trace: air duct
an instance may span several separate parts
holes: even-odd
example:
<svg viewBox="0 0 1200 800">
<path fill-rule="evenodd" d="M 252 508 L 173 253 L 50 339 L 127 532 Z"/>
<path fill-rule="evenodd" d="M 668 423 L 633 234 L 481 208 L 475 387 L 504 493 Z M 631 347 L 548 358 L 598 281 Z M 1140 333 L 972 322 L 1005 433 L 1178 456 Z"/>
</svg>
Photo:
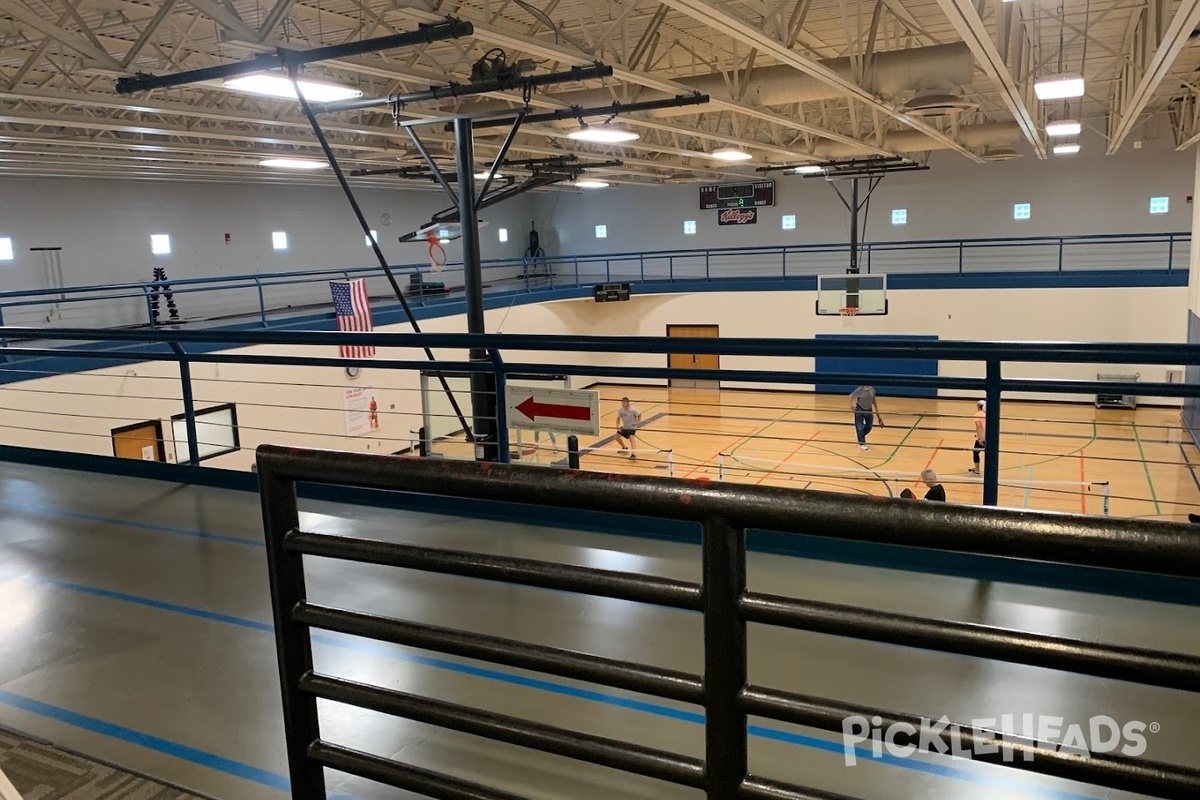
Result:
<svg viewBox="0 0 1200 800">
<path fill-rule="evenodd" d="M 1004 147 L 1010 146 L 1024 138 L 1017 122 L 1001 122 L 959 127 L 957 141 L 967 148 Z M 904 129 L 887 133 L 882 147 L 896 154 L 908 154 L 949 149 L 950 145 L 944 142 L 932 139 L 919 131 Z M 843 159 L 871 155 L 870 151 L 844 144 L 829 142 L 818 145 L 812 154 L 819 159 Z"/>
</svg>

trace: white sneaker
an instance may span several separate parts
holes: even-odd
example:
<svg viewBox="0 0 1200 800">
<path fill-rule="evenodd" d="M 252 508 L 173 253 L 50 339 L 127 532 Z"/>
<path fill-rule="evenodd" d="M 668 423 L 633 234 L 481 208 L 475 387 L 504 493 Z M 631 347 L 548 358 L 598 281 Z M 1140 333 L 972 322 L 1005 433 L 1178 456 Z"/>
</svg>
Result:
<svg viewBox="0 0 1200 800">
<path fill-rule="evenodd" d="M 859 446 L 861 450 L 869 450 L 868 445 L 864 444 L 860 444 Z"/>
</svg>

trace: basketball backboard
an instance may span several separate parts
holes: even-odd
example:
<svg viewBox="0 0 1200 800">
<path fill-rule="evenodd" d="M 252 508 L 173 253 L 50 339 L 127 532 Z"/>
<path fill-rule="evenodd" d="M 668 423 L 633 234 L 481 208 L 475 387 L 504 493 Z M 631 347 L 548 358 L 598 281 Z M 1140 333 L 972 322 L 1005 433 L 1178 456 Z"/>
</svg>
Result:
<svg viewBox="0 0 1200 800">
<path fill-rule="evenodd" d="M 887 291 L 887 276 L 882 274 L 840 274 L 817 276 L 817 296 L 816 315 L 843 316 L 846 309 L 854 309 L 855 316 L 884 315 L 888 314 Z"/>
<path fill-rule="evenodd" d="M 462 224 L 457 222 L 447 223 L 431 223 L 421 227 L 417 232 L 416 242 L 427 241 L 432 234 L 442 244 L 462 238 Z M 480 228 L 488 226 L 486 221 L 481 220 L 477 223 Z"/>
</svg>

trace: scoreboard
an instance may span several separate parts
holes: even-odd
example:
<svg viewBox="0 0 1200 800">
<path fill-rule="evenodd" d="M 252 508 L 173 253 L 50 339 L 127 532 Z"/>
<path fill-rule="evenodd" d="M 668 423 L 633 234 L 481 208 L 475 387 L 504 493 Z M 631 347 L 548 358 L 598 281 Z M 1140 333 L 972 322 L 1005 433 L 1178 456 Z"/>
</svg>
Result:
<svg viewBox="0 0 1200 800">
<path fill-rule="evenodd" d="M 775 206 L 775 181 L 768 180 L 749 183 L 710 185 L 700 187 L 700 210 L 748 208 Z"/>
</svg>

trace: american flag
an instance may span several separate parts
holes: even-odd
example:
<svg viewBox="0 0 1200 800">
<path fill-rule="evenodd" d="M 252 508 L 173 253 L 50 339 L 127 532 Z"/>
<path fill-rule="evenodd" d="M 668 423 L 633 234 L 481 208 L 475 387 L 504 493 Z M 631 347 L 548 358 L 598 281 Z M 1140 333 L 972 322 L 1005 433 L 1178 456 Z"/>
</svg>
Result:
<svg viewBox="0 0 1200 800">
<path fill-rule="evenodd" d="M 369 332 L 373 330 L 369 301 L 364 278 L 348 281 L 331 281 L 330 285 L 338 329 L 342 332 Z M 357 358 L 374 356 L 376 348 L 372 346 L 343 345 L 338 348 L 340 357 Z"/>
</svg>

